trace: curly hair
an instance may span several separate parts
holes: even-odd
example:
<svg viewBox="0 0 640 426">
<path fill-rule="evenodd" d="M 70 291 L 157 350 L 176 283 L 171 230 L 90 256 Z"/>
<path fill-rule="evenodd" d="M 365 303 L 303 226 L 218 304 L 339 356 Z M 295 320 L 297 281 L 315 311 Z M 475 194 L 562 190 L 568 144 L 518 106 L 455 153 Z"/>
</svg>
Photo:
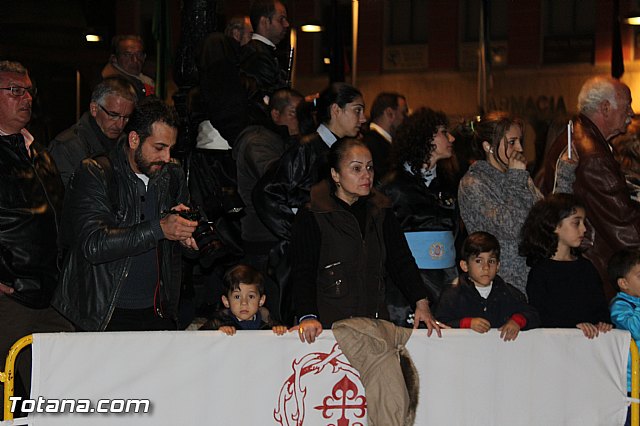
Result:
<svg viewBox="0 0 640 426">
<path fill-rule="evenodd" d="M 544 199 L 536 202 L 529 212 L 520 233 L 519 255 L 526 257 L 527 266 L 533 266 L 542 260 L 552 258 L 557 251 L 559 240 L 555 230 L 564 219 L 576 213 L 578 208 L 585 209 L 582 203 L 574 194 L 556 193 L 548 196 Z M 577 254 L 580 250 L 571 248 L 572 254 Z"/>
<path fill-rule="evenodd" d="M 449 122 L 444 113 L 427 108 L 420 108 L 404 120 L 403 124 L 398 127 L 392 147 L 393 162 L 398 166 L 408 163 L 413 173 L 419 175 L 425 163 L 430 169 L 433 165 L 429 164 L 431 153 L 437 147 L 432 143 L 440 125 L 448 128 Z"/>
<path fill-rule="evenodd" d="M 175 108 L 166 104 L 165 102 L 154 96 L 150 96 L 140 101 L 136 106 L 124 130 L 125 134 L 135 131 L 138 135 L 141 142 L 144 142 L 148 136 L 152 134 L 152 127 L 155 122 L 160 122 L 177 129 L 178 127 L 178 117 Z"/>
</svg>

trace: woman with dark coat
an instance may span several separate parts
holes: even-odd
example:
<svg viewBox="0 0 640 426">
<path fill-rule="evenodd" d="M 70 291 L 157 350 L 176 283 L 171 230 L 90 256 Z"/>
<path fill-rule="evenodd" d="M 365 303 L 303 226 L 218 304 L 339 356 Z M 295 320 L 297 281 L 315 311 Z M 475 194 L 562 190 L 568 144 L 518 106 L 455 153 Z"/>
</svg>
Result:
<svg viewBox="0 0 640 426">
<path fill-rule="evenodd" d="M 405 120 L 397 131 L 392 150 L 394 161 L 393 169 L 382 181 L 381 189 L 392 201 L 394 213 L 407 237 L 414 256 L 417 261 L 423 281 L 431 301 L 437 301 L 443 287 L 453 281 L 457 276 L 457 270 L 455 266 L 455 239 L 458 233 L 459 220 L 455 178 L 448 168 L 442 165 L 453 156 L 453 143 L 455 139 L 448 131 L 448 121 L 445 113 L 422 107 Z M 403 301 L 391 296 L 392 304 L 403 304 Z"/>
<path fill-rule="evenodd" d="M 370 151 L 363 143 L 353 139 L 342 139 L 332 146 L 329 155 L 331 179 L 322 181 L 312 188 L 310 207 L 299 212 L 293 227 L 291 256 L 294 303 L 299 321 L 299 334 L 301 341 L 313 342 L 323 329 L 329 327 L 336 321 L 352 317 L 388 318 L 385 299 L 385 278 L 388 273 L 400 287 L 409 301 L 415 305 L 415 329 L 421 321 L 427 324 L 429 336 L 434 328 L 440 336 L 440 331 L 429 309 L 425 291 L 416 265 L 403 234 L 390 208 L 389 200 L 382 194 L 372 189 L 373 171 Z"/>
</svg>

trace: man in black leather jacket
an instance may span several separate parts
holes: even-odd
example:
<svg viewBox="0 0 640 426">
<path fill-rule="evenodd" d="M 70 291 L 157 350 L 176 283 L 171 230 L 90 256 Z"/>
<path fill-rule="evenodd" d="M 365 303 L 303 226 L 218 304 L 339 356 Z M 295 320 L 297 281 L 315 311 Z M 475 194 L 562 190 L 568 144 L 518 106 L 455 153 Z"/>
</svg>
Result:
<svg viewBox="0 0 640 426">
<path fill-rule="evenodd" d="M 32 97 L 35 91 L 27 71 L 20 63 L 0 61 L 0 182 L 0 285 L 0 361 L 3 362 L 11 346 L 21 337 L 37 332 L 72 331 L 73 327 L 49 305 L 51 296 L 57 284 L 58 273 L 56 240 L 59 217 L 62 207 L 64 189 L 58 172 L 50 156 L 46 153 L 25 128 L 31 117 Z M 22 355 L 18 360 L 18 375 L 27 388 L 30 383 L 30 367 L 27 356 Z"/>
<path fill-rule="evenodd" d="M 113 76 L 105 79 L 95 87 L 92 93 L 89 108 L 71 128 L 65 130 L 54 138 L 49 145 L 48 150 L 53 158 L 60 173 L 64 184 L 67 185 L 72 174 L 81 163 L 83 159 L 102 154 L 113 149 L 125 126 L 134 108 L 137 98 L 134 87 L 124 78 L 119 76 Z"/>
<path fill-rule="evenodd" d="M 243 76 L 248 87 L 248 94 L 251 102 L 250 117 L 250 124 L 263 122 L 268 119 L 267 109 L 268 99 L 274 91 L 287 85 L 285 72 L 281 67 L 276 56 L 276 45 L 285 38 L 289 24 L 285 7 L 279 0 L 256 0 L 251 4 L 250 18 L 254 33 L 250 42 L 242 48 L 240 64 L 240 71 Z M 255 111 L 260 110 L 261 114 Z"/>
<path fill-rule="evenodd" d="M 188 192 L 181 168 L 170 162 L 170 148 L 176 143 L 177 129 L 177 118 L 174 110 L 156 98 L 145 98 L 134 110 L 120 144 L 106 157 L 85 159 L 70 182 L 65 203 L 62 230 L 63 246 L 66 252 L 60 285 L 54 297 L 53 305 L 79 328 L 90 331 L 151 330 L 174 329 L 181 277 L 181 244 L 185 247 L 196 248 L 192 235 L 197 223 L 168 211 L 187 210 Z"/>
</svg>

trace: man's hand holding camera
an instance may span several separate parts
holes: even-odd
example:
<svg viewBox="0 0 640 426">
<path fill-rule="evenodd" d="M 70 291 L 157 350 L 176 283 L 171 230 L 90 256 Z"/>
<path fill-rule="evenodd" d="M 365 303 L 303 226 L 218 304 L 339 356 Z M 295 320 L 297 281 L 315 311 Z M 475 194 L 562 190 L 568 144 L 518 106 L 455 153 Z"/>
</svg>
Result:
<svg viewBox="0 0 640 426">
<path fill-rule="evenodd" d="M 166 214 L 160 221 L 160 225 L 164 234 L 165 238 L 174 241 L 179 241 L 184 246 L 198 251 L 198 247 L 192 235 L 198 224 L 198 222 L 183 217 L 179 214 Z M 178 212 L 191 210 L 183 204 L 180 204 L 172 208 L 172 211 Z"/>
</svg>

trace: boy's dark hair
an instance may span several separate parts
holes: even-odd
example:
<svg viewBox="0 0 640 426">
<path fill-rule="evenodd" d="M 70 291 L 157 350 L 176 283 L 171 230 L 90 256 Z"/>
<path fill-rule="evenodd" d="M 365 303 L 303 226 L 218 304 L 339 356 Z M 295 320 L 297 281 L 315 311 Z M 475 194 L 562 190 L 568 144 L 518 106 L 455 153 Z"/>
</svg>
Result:
<svg viewBox="0 0 640 426">
<path fill-rule="evenodd" d="M 251 266 L 244 264 L 239 264 L 227 270 L 223 278 L 223 282 L 225 290 L 225 295 L 228 296 L 232 292 L 239 289 L 241 284 L 249 284 L 257 286 L 260 296 L 264 295 L 264 277 L 262 273 Z"/>
<path fill-rule="evenodd" d="M 479 231 L 470 234 L 464 241 L 461 252 L 462 260 L 469 262 L 472 256 L 477 256 L 482 253 L 490 252 L 494 254 L 499 262 L 500 258 L 500 244 L 496 237 L 490 233 Z"/>
<path fill-rule="evenodd" d="M 612 256 L 608 263 L 607 272 L 611 283 L 617 291 L 621 291 L 616 281 L 620 278 L 624 278 L 634 266 L 640 264 L 640 248 L 634 248 L 632 249 L 624 249 L 617 252 Z"/>
<path fill-rule="evenodd" d="M 555 232 L 556 227 L 560 224 L 562 220 L 570 216 L 575 213 L 577 208 L 585 208 L 580 200 L 573 194 L 559 193 L 548 195 L 546 198 L 535 203 L 531 209 L 521 229 L 521 241 L 519 247 L 519 254 L 526 258 L 527 266 L 533 266 L 540 261 L 545 259 L 549 259 L 555 255 L 558 245 L 558 236 Z M 576 256 L 580 250 L 572 248 L 571 253 Z"/>
</svg>

